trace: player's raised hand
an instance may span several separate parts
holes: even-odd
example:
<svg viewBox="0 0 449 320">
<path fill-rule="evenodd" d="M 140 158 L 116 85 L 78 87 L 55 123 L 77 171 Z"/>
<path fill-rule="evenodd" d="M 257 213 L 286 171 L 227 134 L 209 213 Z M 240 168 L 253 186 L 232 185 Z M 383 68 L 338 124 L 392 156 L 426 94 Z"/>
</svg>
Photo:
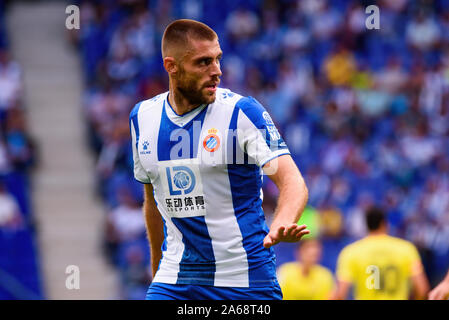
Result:
<svg viewBox="0 0 449 320">
<path fill-rule="evenodd" d="M 295 223 L 288 224 L 272 225 L 270 231 L 265 238 L 263 242 L 263 247 L 268 248 L 280 242 L 296 242 L 300 240 L 303 236 L 310 233 L 310 231 L 306 229 L 308 227 L 305 225 L 298 225 Z"/>
</svg>

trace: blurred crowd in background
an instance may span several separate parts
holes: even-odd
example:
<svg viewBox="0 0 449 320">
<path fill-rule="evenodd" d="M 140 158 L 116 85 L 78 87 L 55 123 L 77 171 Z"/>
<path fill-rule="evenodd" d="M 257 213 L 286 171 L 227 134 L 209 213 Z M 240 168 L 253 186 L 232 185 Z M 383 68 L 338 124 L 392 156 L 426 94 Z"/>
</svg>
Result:
<svg viewBox="0 0 449 320">
<path fill-rule="evenodd" d="M 88 124 L 90 146 L 97 158 L 98 192 L 109 209 L 104 245 L 111 260 L 122 272 L 123 298 L 143 297 L 149 281 L 149 256 L 141 210 L 142 188 L 132 177 L 132 157 L 128 121 L 129 112 L 137 102 L 168 90 L 168 79 L 162 65 L 159 42 L 168 23 L 177 18 L 192 18 L 206 23 L 217 32 L 224 55 L 222 63 L 222 86 L 240 94 L 254 96 L 267 108 L 287 143 L 309 189 L 309 210 L 318 224 L 313 234 L 323 242 L 322 264 L 334 271 L 337 256 L 343 245 L 365 236 L 364 210 L 374 203 L 387 211 L 391 234 L 412 241 L 420 251 L 426 271 L 432 285 L 440 280 L 449 265 L 449 38 L 449 2 L 441 0 L 417 0 L 375 1 L 380 9 L 380 30 L 367 30 L 365 8 L 374 1 L 329 0 L 250 0 L 246 1 L 154 0 L 90 1 L 77 1 L 81 9 L 81 29 L 69 36 L 81 55 L 85 81 L 84 113 Z M 264 208 L 269 222 L 276 203 L 277 189 L 269 179 L 264 180 Z M 294 259 L 294 246 L 281 244 L 276 247 L 278 265 Z"/>
<path fill-rule="evenodd" d="M 39 299 L 43 298 L 34 220 L 31 199 L 32 187 L 31 172 L 36 164 L 37 154 L 35 143 L 29 134 L 25 116 L 26 112 L 22 99 L 23 87 L 21 69 L 9 52 L 9 42 L 5 25 L 4 2 L 0 0 L 0 299 Z"/>
</svg>

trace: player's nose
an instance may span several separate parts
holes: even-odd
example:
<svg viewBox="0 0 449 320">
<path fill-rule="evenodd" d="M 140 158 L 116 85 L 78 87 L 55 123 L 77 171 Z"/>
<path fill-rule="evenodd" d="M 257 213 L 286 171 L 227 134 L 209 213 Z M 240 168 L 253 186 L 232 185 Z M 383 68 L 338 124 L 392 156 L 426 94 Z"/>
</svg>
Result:
<svg viewBox="0 0 449 320">
<path fill-rule="evenodd" d="M 211 76 L 214 77 L 221 77 L 222 73 L 221 71 L 221 67 L 219 61 L 218 62 L 214 62 L 211 69 Z"/>
</svg>

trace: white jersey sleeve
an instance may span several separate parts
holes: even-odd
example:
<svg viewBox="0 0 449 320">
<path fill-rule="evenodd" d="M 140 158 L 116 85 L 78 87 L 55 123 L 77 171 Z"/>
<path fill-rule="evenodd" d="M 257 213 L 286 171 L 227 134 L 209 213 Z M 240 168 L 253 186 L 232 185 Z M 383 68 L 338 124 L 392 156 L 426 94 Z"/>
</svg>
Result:
<svg viewBox="0 0 449 320">
<path fill-rule="evenodd" d="M 258 166 L 263 167 L 266 163 L 275 158 L 285 154 L 290 154 L 286 144 L 282 138 L 271 117 L 264 107 L 255 99 L 251 97 L 246 97 L 239 100 L 236 105 L 240 110 L 238 117 L 237 123 L 238 141 L 240 148 L 252 158 Z"/>
<path fill-rule="evenodd" d="M 135 179 L 142 183 L 146 184 L 151 183 L 150 179 L 142 165 L 140 161 L 138 150 L 139 140 L 139 132 L 138 113 L 141 102 L 135 106 L 130 114 L 129 122 L 130 130 L 132 141 L 132 149 L 134 166 L 133 170 Z"/>
</svg>

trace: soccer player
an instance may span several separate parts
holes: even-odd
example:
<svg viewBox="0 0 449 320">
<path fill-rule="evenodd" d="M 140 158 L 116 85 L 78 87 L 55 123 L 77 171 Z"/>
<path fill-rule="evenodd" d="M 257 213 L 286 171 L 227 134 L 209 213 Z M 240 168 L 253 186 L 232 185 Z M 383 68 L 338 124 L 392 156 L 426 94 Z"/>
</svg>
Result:
<svg viewBox="0 0 449 320">
<path fill-rule="evenodd" d="M 330 270 L 318 264 L 321 258 L 322 252 L 322 244 L 316 239 L 310 239 L 305 239 L 301 241 L 296 252 L 296 257 L 297 261 L 283 264 L 278 271 L 278 278 L 282 291 L 284 300 L 323 300 L 330 299 L 334 288 L 334 281 L 333 276 Z"/>
<path fill-rule="evenodd" d="M 429 294 L 429 300 L 445 300 L 449 299 L 449 270 L 447 274 L 445 277 Z"/>
<path fill-rule="evenodd" d="M 374 207 L 367 210 L 366 215 L 366 221 L 369 234 L 364 238 L 349 245 L 343 249 L 338 258 L 337 265 L 337 288 L 334 298 L 339 299 L 346 299 L 351 285 L 354 285 L 354 298 L 358 300 L 405 300 L 409 298 L 410 288 L 410 281 L 412 286 L 415 299 L 425 299 L 429 286 L 418 251 L 413 244 L 405 240 L 387 235 L 387 224 L 384 212 L 380 209 Z"/>
<path fill-rule="evenodd" d="M 283 299 L 276 276 L 275 257 L 272 246 L 282 241 L 295 242 L 309 232 L 304 225 L 296 225 L 308 199 L 308 192 L 302 176 L 291 157 L 287 147 L 266 110 L 254 98 L 246 97 L 219 87 L 221 73 L 220 64 L 222 54 L 217 35 L 209 26 L 196 21 L 184 19 L 172 22 L 165 29 L 162 40 L 163 65 L 169 76 L 169 91 L 137 104 L 130 115 L 135 178 L 144 184 L 144 213 L 151 250 L 153 280 L 147 293 L 147 299 Z M 267 174 L 279 188 L 279 198 L 271 228 L 267 227 L 261 206 L 263 197 L 261 190 L 263 173 Z"/>
</svg>

